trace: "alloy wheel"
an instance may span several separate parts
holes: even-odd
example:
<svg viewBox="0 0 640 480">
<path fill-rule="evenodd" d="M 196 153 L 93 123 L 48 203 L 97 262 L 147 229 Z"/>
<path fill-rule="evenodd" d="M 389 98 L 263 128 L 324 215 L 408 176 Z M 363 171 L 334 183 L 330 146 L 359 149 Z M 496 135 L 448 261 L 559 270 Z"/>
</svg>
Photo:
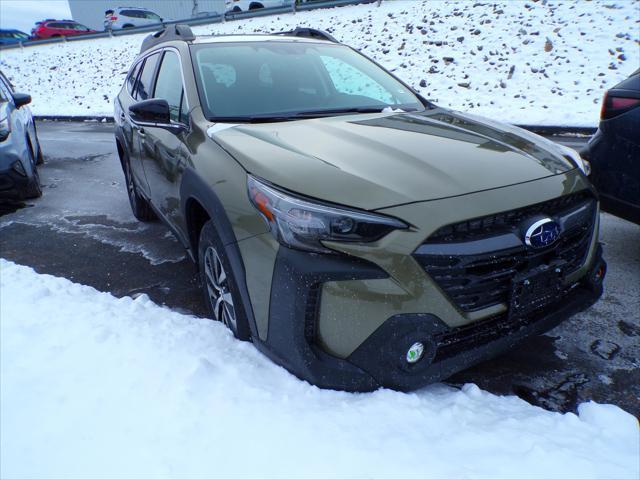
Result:
<svg viewBox="0 0 640 480">
<path fill-rule="evenodd" d="M 205 252 L 204 265 L 205 278 L 208 296 L 215 320 L 223 322 L 226 326 L 234 332 L 237 332 L 237 326 L 235 310 L 232 296 L 229 287 L 229 281 L 222 262 L 218 253 L 215 248 L 209 246 Z"/>
</svg>

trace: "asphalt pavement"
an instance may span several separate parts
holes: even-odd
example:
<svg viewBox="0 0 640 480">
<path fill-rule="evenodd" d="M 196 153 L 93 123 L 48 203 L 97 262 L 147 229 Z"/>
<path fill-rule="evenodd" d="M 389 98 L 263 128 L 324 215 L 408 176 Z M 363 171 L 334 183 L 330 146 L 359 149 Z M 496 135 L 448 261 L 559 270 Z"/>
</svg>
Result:
<svg viewBox="0 0 640 480">
<path fill-rule="evenodd" d="M 111 124 L 96 123 L 40 122 L 38 128 L 46 160 L 40 171 L 44 195 L 39 200 L 0 206 L 0 257 L 32 267 L 38 272 L 60 276 L 118 296 L 147 294 L 156 303 L 187 313 L 203 316 L 205 311 L 198 285 L 195 268 L 169 230 L 159 223 L 144 224 L 136 221 L 129 208 L 123 176 L 117 156 Z M 547 334 L 529 340 L 516 350 L 455 375 L 446 383 L 455 384 L 473 383 L 496 394 L 515 394 L 534 404 L 556 411 L 574 411 L 578 403 L 589 400 L 617 405 L 640 417 L 640 227 L 607 214 L 601 214 L 601 238 L 609 268 L 604 295 L 600 302 L 587 311 L 573 317 Z M 552 138 L 577 149 L 585 145 L 586 136 Z"/>
</svg>

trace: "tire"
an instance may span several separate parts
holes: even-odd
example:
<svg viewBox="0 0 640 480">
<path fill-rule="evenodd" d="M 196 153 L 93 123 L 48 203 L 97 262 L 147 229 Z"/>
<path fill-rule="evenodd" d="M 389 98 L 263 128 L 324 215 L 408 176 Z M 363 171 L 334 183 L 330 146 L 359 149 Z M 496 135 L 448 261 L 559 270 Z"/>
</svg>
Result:
<svg viewBox="0 0 640 480">
<path fill-rule="evenodd" d="M 128 156 L 125 156 L 122 162 L 129 201 L 134 217 L 140 221 L 145 222 L 155 221 L 157 218 L 148 201 L 143 197 L 139 193 L 132 174 Z"/>
<path fill-rule="evenodd" d="M 25 190 L 24 198 L 28 199 L 32 199 L 41 197 L 42 195 L 39 173 L 36 166 L 36 160 L 34 157 L 33 151 L 29 142 L 27 142 L 27 151 L 28 159 L 31 164 L 32 168 L 32 176 Z"/>
<path fill-rule="evenodd" d="M 251 337 L 248 322 L 235 277 L 219 236 L 211 220 L 208 220 L 200 231 L 198 254 L 201 286 L 205 303 L 212 319 L 223 322 L 239 340 L 248 341 Z"/>
</svg>

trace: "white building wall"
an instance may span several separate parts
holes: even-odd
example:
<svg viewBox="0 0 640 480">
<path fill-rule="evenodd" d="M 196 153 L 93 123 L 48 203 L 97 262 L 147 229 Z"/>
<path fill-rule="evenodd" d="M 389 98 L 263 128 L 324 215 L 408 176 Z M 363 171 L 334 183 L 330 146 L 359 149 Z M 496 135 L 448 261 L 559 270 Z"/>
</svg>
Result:
<svg viewBox="0 0 640 480">
<path fill-rule="evenodd" d="M 69 5 L 73 20 L 99 31 L 104 30 L 104 12 L 109 9 L 113 9 L 117 7 L 141 7 L 146 8 L 156 13 L 165 20 L 179 20 L 191 18 L 196 3 L 198 13 L 223 13 L 225 8 L 225 0 L 68 0 Z"/>
</svg>

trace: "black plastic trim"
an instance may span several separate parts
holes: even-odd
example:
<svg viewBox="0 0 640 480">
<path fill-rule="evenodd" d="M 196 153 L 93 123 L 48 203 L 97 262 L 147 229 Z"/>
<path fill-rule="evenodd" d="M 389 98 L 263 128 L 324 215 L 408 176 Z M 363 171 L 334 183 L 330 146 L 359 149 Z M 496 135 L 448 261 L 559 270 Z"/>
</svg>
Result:
<svg viewBox="0 0 640 480">
<path fill-rule="evenodd" d="M 180 190 L 181 211 L 183 218 L 187 219 L 187 202 L 192 199 L 197 201 L 206 211 L 209 217 L 214 223 L 217 232 L 224 246 L 226 254 L 234 274 L 254 342 L 258 337 L 258 332 L 247 286 L 246 277 L 246 271 L 233 229 L 222 203 L 210 186 L 200 178 L 194 169 L 188 167 L 183 174 Z M 197 251 L 193 238 L 186 232 L 186 237 L 190 243 L 189 252 L 193 260 L 197 262 Z"/>
<path fill-rule="evenodd" d="M 431 314 L 402 314 L 391 317 L 345 360 L 330 356 L 305 338 L 305 308 L 308 295 L 314 284 L 331 279 L 382 278 L 386 276 L 378 267 L 351 257 L 327 256 L 303 252 L 281 247 L 278 256 L 274 273 L 271 300 L 269 332 L 266 342 L 255 342 L 257 347 L 273 360 L 282 365 L 295 375 L 320 387 L 354 391 L 371 391 L 382 386 L 405 391 L 415 390 L 505 352 L 531 336 L 546 332 L 571 316 L 591 306 L 602 295 L 602 283 L 607 264 L 601 259 L 602 250 L 599 246 L 589 273 L 554 304 L 525 319 L 499 317 L 495 320 L 497 331 L 487 331 L 486 325 L 469 325 L 470 338 L 462 337 L 464 348 L 438 356 L 438 349 L 445 339 L 457 334 L 458 329 L 451 329 L 442 320 Z M 407 349 L 418 340 L 425 345 L 425 356 L 415 364 L 408 364 L 405 359 Z M 472 337 L 477 334 L 483 335 L 476 344 Z M 601 270 L 602 276 L 596 281 L 595 272 Z M 508 328 L 502 329 L 500 322 L 507 324 Z"/>
<path fill-rule="evenodd" d="M 493 320 L 456 329 L 450 329 L 439 319 L 432 315 L 398 315 L 389 319 L 356 350 L 347 360 L 367 371 L 383 386 L 406 391 L 415 389 L 446 378 L 460 371 L 510 350 L 530 336 L 541 334 L 553 328 L 571 316 L 593 305 L 602 295 L 606 263 L 602 258 L 602 248 L 598 246 L 595 259 L 590 270 L 581 283 L 572 288 L 554 304 L 527 318 L 509 318 L 504 315 Z M 425 346 L 425 356 L 415 364 L 408 364 L 404 359 L 408 348 L 416 341 L 421 341 Z M 463 332 L 460 338 L 462 346 L 453 352 L 445 341 L 457 335 L 459 331 Z M 597 279 L 594 273 L 603 268 L 601 277 Z"/>
<path fill-rule="evenodd" d="M 281 246 L 278 252 L 273 275 L 270 305 L 268 334 L 265 343 L 257 346 L 270 357 L 297 376 L 321 387 L 355 391 L 368 391 L 377 388 L 378 384 L 368 373 L 346 361 L 326 354 L 316 345 L 309 341 L 309 327 L 305 321 L 310 298 L 319 285 L 328 281 L 387 278 L 389 274 L 375 265 L 355 257 L 339 255 L 325 255 L 300 251 Z"/>
</svg>

